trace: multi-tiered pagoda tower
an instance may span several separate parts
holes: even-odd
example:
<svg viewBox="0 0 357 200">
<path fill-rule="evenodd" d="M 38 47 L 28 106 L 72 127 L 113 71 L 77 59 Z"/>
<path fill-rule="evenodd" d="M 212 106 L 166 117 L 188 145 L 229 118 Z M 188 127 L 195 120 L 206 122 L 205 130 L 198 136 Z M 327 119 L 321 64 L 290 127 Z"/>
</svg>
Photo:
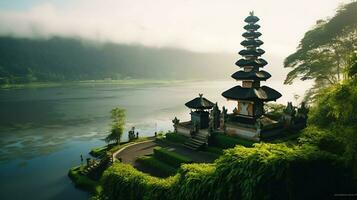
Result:
<svg viewBox="0 0 357 200">
<path fill-rule="evenodd" d="M 277 118 L 268 113 L 264 114 L 264 103 L 270 101 L 274 101 L 282 96 L 279 92 L 267 86 L 261 86 L 261 81 L 265 81 L 271 77 L 269 73 L 261 69 L 269 63 L 260 57 L 266 52 L 259 47 L 264 43 L 259 39 L 261 33 L 257 31 L 260 27 L 257 23 L 259 20 L 252 11 L 249 16 L 244 21 L 248 24 L 243 27 L 246 31 L 242 36 L 246 39 L 240 43 L 246 48 L 238 52 L 243 58 L 237 61 L 236 64 L 241 69 L 232 75 L 232 78 L 242 82 L 242 84 L 234 87 L 222 93 L 223 97 L 237 102 L 237 106 L 232 113 L 228 113 L 224 106 L 221 112 L 216 105 L 201 96 L 185 104 L 188 107 L 195 110 L 191 114 L 191 120 L 186 122 L 181 122 L 176 118 L 173 120 L 175 132 L 190 138 L 184 145 L 191 149 L 198 149 L 207 143 L 210 137 L 220 133 L 256 141 L 269 140 L 277 137 L 286 132 L 283 130 L 300 130 L 306 126 L 308 108 L 304 104 L 298 109 L 296 114 L 295 107 L 289 102 L 281 117 Z M 207 110 L 211 110 L 210 114 Z"/>
<path fill-rule="evenodd" d="M 244 21 L 248 24 L 243 27 L 246 31 L 242 36 L 246 39 L 240 43 L 246 48 L 242 50 L 239 53 L 243 58 L 237 61 L 236 65 L 242 69 L 233 74 L 232 77 L 238 81 L 242 81 L 242 85 L 236 86 L 222 93 L 223 96 L 229 100 L 234 100 L 238 102 L 234 115 L 238 121 L 241 121 L 253 123 L 264 114 L 264 102 L 273 101 L 281 97 L 281 94 L 275 90 L 267 86 L 261 86 L 261 81 L 265 81 L 271 77 L 269 73 L 259 68 L 262 68 L 269 63 L 263 59 L 259 57 L 266 52 L 259 47 L 264 43 L 258 39 L 261 35 L 257 30 L 261 27 L 255 22 L 259 22 L 259 18 L 255 16 L 252 11 L 249 16 Z"/>
</svg>

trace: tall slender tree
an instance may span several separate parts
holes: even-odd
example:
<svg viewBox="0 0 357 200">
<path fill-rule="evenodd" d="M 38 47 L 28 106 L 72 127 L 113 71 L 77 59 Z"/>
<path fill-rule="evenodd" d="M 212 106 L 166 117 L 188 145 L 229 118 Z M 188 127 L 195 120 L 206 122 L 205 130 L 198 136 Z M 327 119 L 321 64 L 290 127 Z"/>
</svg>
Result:
<svg viewBox="0 0 357 200">
<path fill-rule="evenodd" d="M 115 141 L 116 144 L 119 144 L 121 140 L 121 138 L 124 132 L 125 126 L 125 110 L 117 107 L 111 110 L 111 117 L 112 121 L 111 126 L 111 132 L 105 139 L 107 143 L 109 143 L 113 141 Z"/>
</svg>

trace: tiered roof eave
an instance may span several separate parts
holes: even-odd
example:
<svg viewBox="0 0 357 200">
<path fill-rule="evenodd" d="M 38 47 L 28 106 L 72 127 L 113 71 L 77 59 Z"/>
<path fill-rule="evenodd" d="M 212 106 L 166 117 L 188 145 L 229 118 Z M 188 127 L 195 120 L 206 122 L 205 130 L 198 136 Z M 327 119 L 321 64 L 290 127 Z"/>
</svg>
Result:
<svg viewBox="0 0 357 200">
<path fill-rule="evenodd" d="M 230 100 L 252 100 L 250 101 L 258 100 L 266 102 L 267 101 L 274 101 L 281 97 L 283 95 L 277 91 L 267 86 L 263 86 L 258 88 L 245 88 L 241 86 L 236 86 L 222 93 L 222 96 Z"/>
<path fill-rule="evenodd" d="M 259 59 L 251 60 L 241 59 L 236 62 L 235 64 L 238 66 L 243 68 L 248 66 L 259 67 L 263 67 L 269 63 L 265 60 L 261 58 L 257 58 Z"/>
<path fill-rule="evenodd" d="M 241 81 L 246 80 L 263 81 L 265 81 L 271 77 L 271 74 L 263 70 L 259 71 L 252 71 L 248 72 L 241 70 L 236 72 L 230 76 L 236 80 L 237 80 Z"/>
</svg>

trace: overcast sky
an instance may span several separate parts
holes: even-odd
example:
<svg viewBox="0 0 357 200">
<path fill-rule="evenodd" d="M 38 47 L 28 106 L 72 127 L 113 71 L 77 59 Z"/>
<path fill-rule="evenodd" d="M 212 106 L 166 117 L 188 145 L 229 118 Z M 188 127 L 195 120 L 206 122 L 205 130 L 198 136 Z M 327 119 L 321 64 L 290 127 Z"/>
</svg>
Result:
<svg viewBox="0 0 357 200">
<path fill-rule="evenodd" d="M 267 52 L 264 56 L 273 67 L 271 71 L 274 79 L 283 80 L 289 70 L 281 68 L 284 58 L 294 51 L 305 32 L 314 26 L 317 20 L 333 16 L 340 5 L 350 2 L 350 0 L 52 0 L 48 1 L 40 0 L 0 0 L 0 35 L 10 35 L 25 37 L 47 37 L 55 35 L 64 36 L 77 36 L 88 39 L 129 44 L 137 44 L 154 47 L 172 47 L 201 52 L 219 52 L 236 53 L 242 48 L 239 43 L 243 40 L 241 35 L 244 31 L 244 18 L 253 10 L 260 19 L 259 24 L 263 27 L 259 30 L 264 34 L 261 38 L 265 43 L 262 47 Z"/>
<path fill-rule="evenodd" d="M 213 51 L 235 52 L 240 48 L 239 43 L 242 39 L 241 35 L 243 31 L 244 19 L 252 9 L 260 19 L 261 31 L 263 35 L 262 39 L 265 43 L 264 48 L 275 56 L 281 57 L 294 50 L 305 32 L 315 24 L 316 20 L 333 16 L 337 7 L 342 3 L 351 2 L 347 0 L 207 0 L 53 0 L 49 1 L 39 0 L 0 0 L 0 34 L 11 34 L 21 36 L 47 36 L 52 35 L 77 36 L 104 41 L 108 40 L 123 43 L 134 43 L 159 47 L 165 46 L 182 48 L 195 51 Z"/>
<path fill-rule="evenodd" d="M 263 56 L 269 63 L 266 69 L 273 75 L 268 84 L 279 84 L 273 86 L 284 91 L 284 96 L 288 99 L 295 94 L 303 95 L 304 91 L 311 86 L 311 82 L 297 82 L 291 86 L 282 86 L 287 73 L 292 69 L 283 69 L 283 61 L 290 54 L 294 52 L 304 33 L 314 26 L 319 19 L 326 19 L 333 16 L 340 5 L 350 2 L 350 0 L 52 0 L 48 1 L 40 0 L 0 0 L 0 35 L 9 35 L 26 37 L 75 36 L 93 40 L 106 41 L 129 44 L 136 44 L 154 47 L 172 47 L 201 52 L 223 52 L 235 54 L 242 49 L 240 43 L 243 39 L 241 35 L 244 31 L 244 18 L 253 10 L 260 19 L 259 24 L 263 27 L 259 30 L 264 34 L 261 38 L 265 43 L 262 47 L 266 52 Z M 232 60 L 232 66 L 216 66 L 231 68 L 236 70 L 233 63 L 237 60 Z"/>
</svg>

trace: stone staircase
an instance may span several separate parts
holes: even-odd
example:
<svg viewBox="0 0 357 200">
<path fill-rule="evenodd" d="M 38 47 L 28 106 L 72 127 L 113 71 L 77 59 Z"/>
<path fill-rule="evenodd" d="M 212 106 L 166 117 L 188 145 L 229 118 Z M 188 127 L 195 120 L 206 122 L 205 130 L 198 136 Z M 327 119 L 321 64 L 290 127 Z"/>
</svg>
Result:
<svg viewBox="0 0 357 200">
<path fill-rule="evenodd" d="M 83 175 L 96 177 L 97 173 L 101 173 L 103 171 L 111 165 L 113 164 L 113 157 L 111 156 L 104 156 L 99 160 L 95 160 L 91 161 L 92 163 L 88 166 L 86 166 L 84 170 L 82 172 Z"/>
<path fill-rule="evenodd" d="M 206 145 L 208 140 L 208 135 L 205 133 L 196 133 L 195 135 L 191 137 L 188 141 L 184 143 L 184 146 L 189 149 L 193 150 L 197 150 Z"/>
<path fill-rule="evenodd" d="M 100 161 L 96 160 L 94 160 L 90 166 L 86 166 L 84 170 L 82 172 L 83 175 L 88 175 L 92 172 L 97 169 L 100 163 Z"/>
</svg>

